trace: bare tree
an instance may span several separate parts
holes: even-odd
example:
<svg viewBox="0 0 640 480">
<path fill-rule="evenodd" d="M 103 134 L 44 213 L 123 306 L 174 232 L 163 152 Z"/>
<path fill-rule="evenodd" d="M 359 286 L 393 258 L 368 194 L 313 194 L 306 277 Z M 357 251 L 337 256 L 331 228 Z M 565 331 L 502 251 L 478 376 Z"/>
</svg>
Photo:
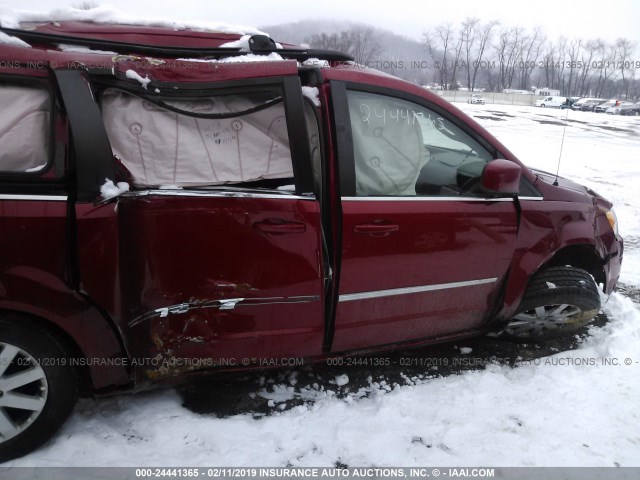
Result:
<svg viewBox="0 0 640 480">
<path fill-rule="evenodd" d="M 555 82 L 557 88 L 564 92 L 566 91 L 565 76 L 565 58 L 567 46 L 568 41 L 566 37 L 562 36 L 557 40 L 557 55 L 554 60 Z"/>
<path fill-rule="evenodd" d="M 315 48 L 340 51 L 349 54 L 354 57 L 356 63 L 363 65 L 371 65 L 375 58 L 381 54 L 383 49 L 381 43 L 376 37 L 374 28 L 366 27 L 356 26 L 349 30 L 334 34 L 329 35 L 325 33 L 314 35 L 305 39 L 304 41 Z"/>
<path fill-rule="evenodd" d="M 89 0 L 83 0 L 83 1 L 72 3 L 72 7 L 79 10 L 91 10 L 98 7 L 99 3 Z"/>
<path fill-rule="evenodd" d="M 318 49 L 329 50 L 341 51 L 345 52 L 348 46 L 343 44 L 343 39 L 340 34 L 333 34 L 329 35 L 325 33 L 321 33 L 305 38 L 305 42 L 311 46 Z"/>
<path fill-rule="evenodd" d="M 459 90 L 459 84 L 457 80 L 457 72 L 460 65 L 460 59 L 462 51 L 463 42 L 464 28 L 462 28 L 459 32 L 452 51 L 453 57 L 451 63 L 451 75 L 449 81 L 450 89 Z"/>
<path fill-rule="evenodd" d="M 532 36 L 524 36 L 522 37 L 519 49 L 520 56 L 519 65 L 520 74 L 519 89 L 528 90 L 530 86 L 530 80 L 532 72 L 537 66 L 538 59 L 541 53 L 545 39 L 541 29 L 536 26 Z"/>
<path fill-rule="evenodd" d="M 349 51 L 355 59 L 356 63 L 364 65 L 368 65 L 382 52 L 382 46 L 376 36 L 373 28 L 356 27 L 347 32 L 347 40 L 351 47 Z"/>
<path fill-rule="evenodd" d="M 581 96 L 585 96 L 589 94 L 591 81 L 591 74 L 592 64 L 597 47 L 597 42 L 590 40 L 585 43 L 585 47 L 581 59 L 581 64 L 579 74 L 579 82 L 576 93 Z"/>
<path fill-rule="evenodd" d="M 499 35 L 497 44 L 494 47 L 499 65 L 499 78 L 496 86 L 500 91 L 506 88 L 511 88 L 511 87 L 520 56 L 521 38 L 524 30 L 520 27 L 514 27 L 512 28 L 503 28 Z"/>
<path fill-rule="evenodd" d="M 493 30 L 500 22 L 493 20 L 481 26 L 478 26 L 478 44 L 472 68 L 473 72 L 471 83 L 471 91 L 475 90 L 479 70 L 484 67 L 486 63 L 484 59 L 487 52 L 487 47 L 492 38 L 492 34 Z"/>
<path fill-rule="evenodd" d="M 565 90 L 566 94 L 571 95 L 576 89 L 574 83 L 574 76 L 577 76 L 577 71 L 579 67 L 579 63 L 578 62 L 581 51 L 582 43 L 581 39 L 575 39 L 569 42 L 568 55 L 568 62 L 565 62 L 569 70 L 569 74 L 568 81 L 566 85 Z M 576 84 L 578 80 L 576 77 Z"/>
<path fill-rule="evenodd" d="M 623 84 L 624 98 L 627 99 L 629 94 L 630 80 L 633 76 L 633 63 L 630 59 L 634 46 L 628 39 L 620 38 L 616 40 L 616 49 L 618 53 L 617 67 L 621 75 L 622 83 Z"/>
<path fill-rule="evenodd" d="M 449 72 L 450 58 L 454 35 L 451 24 L 441 24 L 431 31 L 425 33 L 424 38 L 427 50 L 433 62 L 433 66 L 438 73 L 439 82 L 443 89 L 448 90 L 449 88 L 448 82 L 449 76 Z"/>
<path fill-rule="evenodd" d="M 471 73 L 473 68 L 474 54 L 474 48 L 476 48 L 476 39 L 479 33 L 478 28 L 479 20 L 476 18 L 466 18 L 461 27 L 461 37 L 464 55 L 464 64 L 463 66 L 466 73 L 466 82 L 468 90 L 473 91 Z"/>
<path fill-rule="evenodd" d="M 594 95 L 597 97 L 603 97 L 613 76 L 615 75 L 615 62 L 618 56 L 618 53 L 615 45 L 609 45 L 601 40 L 597 40 L 597 50 L 596 50 L 598 57 L 596 64 L 599 70 L 599 75 L 596 90 Z"/>
</svg>

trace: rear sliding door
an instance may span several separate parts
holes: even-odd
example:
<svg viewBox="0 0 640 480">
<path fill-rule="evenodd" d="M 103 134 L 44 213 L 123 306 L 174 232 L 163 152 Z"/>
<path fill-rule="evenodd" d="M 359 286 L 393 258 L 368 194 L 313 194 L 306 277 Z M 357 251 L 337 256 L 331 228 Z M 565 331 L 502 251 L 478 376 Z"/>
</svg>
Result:
<svg viewBox="0 0 640 480">
<path fill-rule="evenodd" d="M 304 98 L 298 76 L 231 82 L 195 87 L 162 89 L 167 95 L 158 95 L 115 82 L 99 86 L 97 96 L 120 180 L 128 180 L 132 190 L 118 197 L 117 205 L 94 210 L 114 217 L 118 251 L 104 247 L 118 267 L 103 265 L 106 276 L 114 274 L 115 290 L 111 298 L 98 277 L 100 272 L 93 267 L 86 290 L 112 304 L 113 315 L 121 319 L 129 350 L 146 378 L 157 380 L 205 367 L 267 365 L 291 362 L 290 357 L 306 357 L 321 354 L 324 330 L 323 309 L 323 281 L 320 217 L 311 159 L 318 136 L 313 104 Z M 89 230 L 92 214 L 96 224 L 107 225 L 98 213 L 84 212 L 80 222 L 82 242 L 95 242 Z M 89 250 L 83 248 L 83 263 L 91 271 Z M 114 230 L 102 228 L 110 236 Z"/>
</svg>

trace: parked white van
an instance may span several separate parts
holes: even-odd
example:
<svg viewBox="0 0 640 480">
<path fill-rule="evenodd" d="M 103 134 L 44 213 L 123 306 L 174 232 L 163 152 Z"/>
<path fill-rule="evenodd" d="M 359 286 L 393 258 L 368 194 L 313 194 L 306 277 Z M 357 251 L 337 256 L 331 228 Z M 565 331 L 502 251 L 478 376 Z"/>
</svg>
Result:
<svg viewBox="0 0 640 480">
<path fill-rule="evenodd" d="M 566 97 L 556 96 L 549 96 L 543 99 L 535 101 L 535 106 L 542 107 L 551 107 L 558 108 L 562 105 L 566 103 L 567 99 Z"/>
</svg>

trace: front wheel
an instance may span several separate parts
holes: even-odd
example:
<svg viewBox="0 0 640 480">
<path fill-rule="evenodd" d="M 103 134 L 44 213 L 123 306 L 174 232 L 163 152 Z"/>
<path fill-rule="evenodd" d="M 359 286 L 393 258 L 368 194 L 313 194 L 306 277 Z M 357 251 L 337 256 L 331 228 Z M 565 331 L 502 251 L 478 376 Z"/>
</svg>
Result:
<svg viewBox="0 0 640 480">
<path fill-rule="evenodd" d="M 25 455 L 46 442 L 59 428 L 71 412 L 76 401 L 78 381 L 76 371 L 68 365 L 69 354 L 58 338 L 49 331 L 27 321 L 0 319 L 0 463 Z"/>
<path fill-rule="evenodd" d="M 581 269 L 572 267 L 553 267 L 540 272 L 533 277 L 524 296 L 515 316 L 504 327 L 503 334 L 514 339 L 529 340 L 542 340 L 574 333 L 586 325 L 594 319 L 600 308 L 600 298 L 597 286 L 589 273 Z"/>
</svg>

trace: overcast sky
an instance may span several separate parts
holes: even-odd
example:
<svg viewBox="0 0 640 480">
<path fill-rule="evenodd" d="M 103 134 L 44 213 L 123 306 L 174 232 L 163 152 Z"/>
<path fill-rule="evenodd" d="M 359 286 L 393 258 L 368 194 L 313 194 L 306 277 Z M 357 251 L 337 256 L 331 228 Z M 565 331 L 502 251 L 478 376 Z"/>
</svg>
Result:
<svg viewBox="0 0 640 480">
<path fill-rule="evenodd" d="M 542 26 L 548 36 L 556 38 L 561 35 L 573 38 L 602 38 L 610 41 L 618 37 L 625 37 L 640 43 L 640 2 L 636 0 L 534 0 L 526 2 L 510 0 L 422 0 L 370 0 L 366 1 L 328 0 L 317 1 L 279 0 L 253 2 L 233 0 L 183 0 L 164 2 L 156 0 L 97 0 L 98 4 L 110 4 L 123 11 L 135 15 L 173 18 L 183 20 L 213 20 L 255 26 L 271 25 L 304 19 L 331 18 L 369 23 L 415 39 L 420 39 L 424 31 L 430 27 L 442 22 L 456 23 L 468 16 L 475 16 L 484 20 L 496 19 L 509 26 L 521 25 L 527 27 Z M 48 11 L 56 6 L 71 5 L 81 0 L 63 0 L 55 3 L 50 0 L 0 0 L 0 4 L 10 8 Z"/>
</svg>

